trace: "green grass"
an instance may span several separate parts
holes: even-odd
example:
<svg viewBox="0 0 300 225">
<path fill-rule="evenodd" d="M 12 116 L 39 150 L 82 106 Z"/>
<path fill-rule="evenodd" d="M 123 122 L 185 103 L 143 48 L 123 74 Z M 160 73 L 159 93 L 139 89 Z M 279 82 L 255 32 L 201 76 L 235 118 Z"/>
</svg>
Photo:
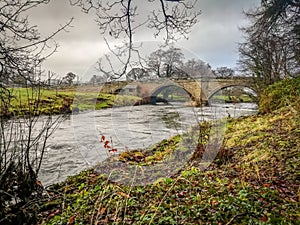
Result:
<svg viewBox="0 0 300 225">
<path fill-rule="evenodd" d="M 107 175 L 100 174 L 94 169 L 90 169 L 79 174 L 68 178 L 65 182 L 51 186 L 48 190 L 49 197 L 47 202 L 40 206 L 40 224 L 283 224 L 300 224 L 300 116 L 299 107 L 300 95 L 291 95 L 287 90 L 284 96 L 280 96 L 279 103 L 284 99 L 288 100 L 279 106 L 267 107 L 268 111 L 261 114 L 235 119 L 230 119 L 227 124 L 227 129 L 223 144 L 218 155 L 210 166 L 204 172 L 198 167 L 199 160 L 191 161 L 181 170 L 167 178 L 160 178 L 151 184 L 143 186 L 125 185 L 110 181 L 107 177 L 123 167 L 109 168 Z M 161 162 L 177 145 L 179 136 L 168 140 L 164 140 L 150 149 L 149 155 L 143 155 L 146 163 Z M 139 158 L 145 152 L 139 151 L 123 154 L 120 163 L 134 162 L 137 169 L 141 169 L 142 164 L 134 158 Z M 133 175 L 131 179 L 139 179 Z M 150 155 L 155 157 L 146 159 Z M 171 165 L 171 170 L 175 167 Z"/>
<path fill-rule="evenodd" d="M 52 186 L 49 192 L 51 196 L 48 203 L 55 202 L 54 206 L 41 210 L 45 224 L 136 224 L 297 224 L 300 218 L 299 202 L 300 194 L 299 190 L 300 146 L 300 114 L 293 108 L 285 107 L 265 115 L 256 115 L 244 118 L 230 120 L 222 149 L 219 155 L 207 171 L 202 171 L 198 168 L 188 166 L 175 177 L 160 179 L 150 185 L 144 186 L 134 186 L 117 184 L 109 181 L 106 176 L 97 173 L 92 169 L 85 171 L 78 175 L 69 178 L 66 182 Z M 165 142 L 158 146 L 165 146 Z"/>
<path fill-rule="evenodd" d="M 55 114 L 60 113 L 60 110 L 64 102 L 72 102 L 73 93 L 63 92 L 57 92 L 50 90 L 42 89 L 40 90 L 28 88 L 15 88 L 10 90 L 12 96 L 8 110 L 6 110 L 1 106 L 1 114 L 4 114 L 4 116 L 20 116 L 30 114 L 36 115 L 43 114 Z"/>
<path fill-rule="evenodd" d="M 75 89 L 65 89 L 57 90 L 22 88 L 9 89 L 13 97 L 12 97 L 10 102 L 10 106 L 6 108 L 1 105 L 0 110 L 1 115 L 10 117 L 11 116 L 36 115 L 45 114 L 55 114 L 66 113 L 71 112 L 74 107 L 77 107 L 80 111 L 87 110 L 91 110 L 95 109 L 97 110 L 114 106 L 132 105 L 141 98 L 130 96 L 116 96 L 111 94 L 99 93 L 92 89 L 82 90 L 82 92 Z"/>
</svg>

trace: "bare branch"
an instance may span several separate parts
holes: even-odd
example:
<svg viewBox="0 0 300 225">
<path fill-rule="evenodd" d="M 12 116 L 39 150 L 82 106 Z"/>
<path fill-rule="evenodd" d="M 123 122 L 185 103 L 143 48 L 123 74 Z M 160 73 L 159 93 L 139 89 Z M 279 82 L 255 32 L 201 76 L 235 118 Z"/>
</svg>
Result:
<svg viewBox="0 0 300 225">
<path fill-rule="evenodd" d="M 250 72 L 254 77 L 259 78 L 262 86 L 271 84 L 283 78 L 290 77 L 299 76 L 300 60 L 299 54 L 300 56 L 299 30 L 298 30 L 300 19 L 300 7 L 295 5 L 292 0 L 285 1 L 277 0 L 270 1 L 264 0 L 261 6 L 254 10 L 246 13 L 247 18 L 251 20 L 251 25 L 248 26 L 241 29 L 245 34 L 246 42 L 240 44 L 240 64 L 243 70 Z"/>
<path fill-rule="evenodd" d="M 126 0 L 111 1 L 105 0 L 70 0 L 70 4 L 81 7 L 81 8 L 85 13 L 95 12 L 97 16 L 97 21 L 101 34 L 118 39 L 123 40 L 124 45 L 118 47 L 117 51 L 112 51 L 113 56 L 115 56 L 118 61 L 123 61 L 124 65 L 122 71 L 116 74 L 114 74 L 113 79 L 118 78 L 126 74 L 128 66 L 131 60 L 135 57 L 139 58 L 140 55 L 137 47 L 133 45 L 135 32 L 143 31 L 144 33 L 143 27 L 153 29 L 154 38 L 165 32 L 165 42 L 169 43 L 177 40 L 181 37 L 187 38 L 192 28 L 198 21 L 199 11 L 195 9 L 196 1 L 180 1 L 168 2 L 164 0 L 146 0 L 142 1 Z M 139 4 L 148 4 L 150 10 L 148 15 L 143 15 L 145 18 L 138 14 Z M 109 49 L 112 50 L 107 40 L 105 39 Z M 100 71 L 105 72 L 101 66 Z M 151 6 L 153 10 L 151 11 Z"/>
<path fill-rule="evenodd" d="M 34 199 L 40 197 L 37 192 L 37 177 L 42 162 L 47 140 L 56 128 L 59 122 L 63 117 L 59 116 L 53 120 L 51 114 L 47 117 L 38 117 L 41 103 L 41 94 L 42 83 L 34 77 L 40 75 L 39 67 L 43 61 L 56 51 L 57 44 L 51 47 L 50 42 L 59 32 L 66 31 L 66 28 L 70 26 L 73 18 L 50 35 L 42 39 L 35 25 L 31 27 L 25 14 L 29 10 L 42 4 L 46 4 L 50 0 L 1 0 L 0 5 L 0 101 L 0 188 L 6 195 L 0 195 L 0 215 L 2 223 L 17 223 L 17 221 L 11 221 L 9 217 L 4 217 L 5 213 L 9 213 L 11 209 L 21 210 L 29 204 L 30 198 Z M 22 84 L 27 91 L 21 99 L 21 93 L 14 92 L 14 89 L 9 87 L 16 84 Z M 26 110 L 24 110 L 24 98 L 27 98 L 27 102 Z M 14 116 L 19 117 L 9 120 L 7 119 Z M 13 113 L 18 111 L 18 116 Z M 18 99 L 13 95 L 19 95 Z M 13 106 L 12 101 L 15 101 Z"/>
</svg>

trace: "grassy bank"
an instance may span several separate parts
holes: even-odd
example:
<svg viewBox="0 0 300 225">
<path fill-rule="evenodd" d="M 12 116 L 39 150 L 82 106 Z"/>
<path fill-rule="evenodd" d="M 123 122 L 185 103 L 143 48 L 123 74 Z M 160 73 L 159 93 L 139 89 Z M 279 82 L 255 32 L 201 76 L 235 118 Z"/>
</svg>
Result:
<svg viewBox="0 0 300 225">
<path fill-rule="evenodd" d="M 80 111 L 87 110 L 108 108 L 113 106 L 132 105 L 136 102 L 139 98 L 131 96 L 118 96 L 111 94 L 100 93 L 94 90 L 97 89 L 90 89 L 86 88 L 81 90 L 74 88 L 54 90 L 49 89 L 45 89 L 37 90 L 29 88 L 15 88 L 10 90 L 12 98 L 9 107 L 0 107 L 0 112 L 2 116 L 21 116 L 31 114 L 38 115 L 51 114 L 70 113 L 75 108 Z"/>
<path fill-rule="evenodd" d="M 252 116 L 246 118 L 232 119 L 228 122 L 224 143 L 217 157 L 207 170 L 202 171 L 194 165 L 193 167 L 189 166 L 171 178 L 160 179 L 152 184 L 144 186 L 121 185 L 109 181 L 104 175 L 98 174 L 92 169 L 70 178 L 63 183 L 52 186 L 48 189 L 49 199 L 40 209 L 41 224 L 183 224 L 299 224 L 300 218 L 300 137 L 300 112 L 299 105 L 300 95 L 296 96 L 300 87 L 292 83 L 294 94 L 289 92 L 280 98 L 269 93 L 276 90 L 271 88 L 264 95 L 269 98 L 275 96 L 277 101 L 286 101 L 282 104 L 270 107 L 261 105 L 261 114 Z M 267 100 L 262 96 L 262 102 Z"/>
</svg>

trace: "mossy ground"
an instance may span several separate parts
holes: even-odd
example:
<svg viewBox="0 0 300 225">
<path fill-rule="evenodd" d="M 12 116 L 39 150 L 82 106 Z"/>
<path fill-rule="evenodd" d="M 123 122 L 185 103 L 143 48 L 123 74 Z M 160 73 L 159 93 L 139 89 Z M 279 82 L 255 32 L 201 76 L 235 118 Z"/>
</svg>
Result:
<svg viewBox="0 0 300 225">
<path fill-rule="evenodd" d="M 160 179 L 151 185 L 141 186 L 123 185 L 111 182 L 103 175 L 97 173 L 92 169 L 85 171 L 78 175 L 69 178 L 66 182 L 52 186 L 48 189 L 49 199 L 40 211 L 41 223 L 46 224 L 181 224 L 299 224 L 300 218 L 300 192 L 299 188 L 300 182 L 300 114 L 296 107 L 290 106 L 281 108 L 265 115 L 256 115 L 245 118 L 233 119 L 229 121 L 223 147 L 219 155 L 206 171 L 202 171 L 196 167 L 187 167 L 175 176 L 171 178 Z"/>
</svg>

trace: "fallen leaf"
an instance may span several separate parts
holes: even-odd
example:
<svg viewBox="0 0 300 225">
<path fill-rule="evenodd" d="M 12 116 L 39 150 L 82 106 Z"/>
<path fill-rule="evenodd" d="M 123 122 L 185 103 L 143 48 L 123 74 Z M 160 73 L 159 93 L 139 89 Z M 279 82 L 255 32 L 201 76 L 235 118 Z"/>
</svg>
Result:
<svg viewBox="0 0 300 225">
<path fill-rule="evenodd" d="M 103 135 L 102 134 L 101 141 L 102 143 L 105 139 L 105 136 Z"/>
<path fill-rule="evenodd" d="M 100 211 L 100 214 L 103 215 L 105 213 L 106 209 L 105 207 L 102 207 Z"/>
<path fill-rule="evenodd" d="M 131 197 L 127 194 L 123 192 L 118 192 L 118 194 L 124 197 L 130 198 L 128 197 Z"/>
<path fill-rule="evenodd" d="M 261 221 L 266 222 L 268 221 L 268 217 L 267 216 L 263 216 L 265 217 L 260 218 Z"/>
<path fill-rule="evenodd" d="M 74 223 L 75 215 L 74 215 L 70 217 L 67 224 L 69 225 L 73 225 Z"/>
<path fill-rule="evenodd" d="M 213 205 L 218 205 L 220 203 L 216 200 L 214 200 L 210 203 Z"/>
</svg>

